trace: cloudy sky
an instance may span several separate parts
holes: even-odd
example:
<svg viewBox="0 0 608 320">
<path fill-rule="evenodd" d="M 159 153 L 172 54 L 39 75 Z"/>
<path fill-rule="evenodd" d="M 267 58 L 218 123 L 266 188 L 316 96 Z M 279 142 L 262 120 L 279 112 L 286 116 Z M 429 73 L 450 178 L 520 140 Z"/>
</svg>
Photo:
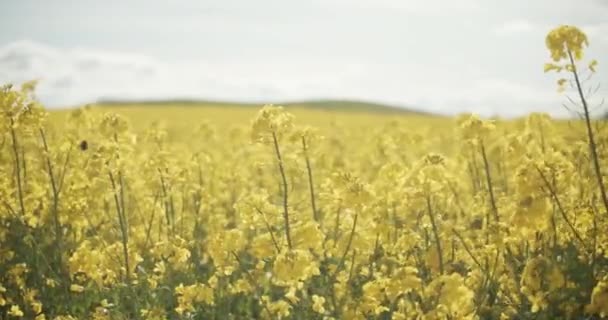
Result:
<svg viewBox="0 0 608 320">
<path fill-rule="evenodd" d="M 0 83 L 40 79 L 39 98 L 51 107 L 71 106 L 103 99 L 157 99 L 180 98 L 265 102 L 325 98 L 369 100 L 451 114 L 468 111 L 489 115 L 519 115 L 533 111 L 546 111 L 558 116 L 567 113 L 561 105 L 565 98 L 556 93 L 556 74 L 543 74 L 542 67 L 550 58 L 543 42 L 546 32 L 560 24 L 575 24 L 588 34 L 591 44 L 586 57 L 600 60 L 599 72 L 589 84 L 603 83 L 597 98 L 608 95 L 608 58 L 608 0 L 451 0 L 255 0 L 176 0 L 172 1 L 152 0 L 60 0 L 48 1 L 0 1 Z"/>
</svg>

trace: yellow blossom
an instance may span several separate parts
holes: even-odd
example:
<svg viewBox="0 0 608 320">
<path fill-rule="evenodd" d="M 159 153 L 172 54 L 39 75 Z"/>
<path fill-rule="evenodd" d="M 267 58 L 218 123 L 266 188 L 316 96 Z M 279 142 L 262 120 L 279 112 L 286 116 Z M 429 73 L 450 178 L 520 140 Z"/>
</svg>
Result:
<svg viewBox="0 0 608 320">
<path fill-rule="evenodd" d="M 84 287 L 80 285 L 76 284 L 72 284 L 71 286 L 70 284 L 70 291 L 76 293 L 82 293 L 84 291 Z"/>
<path fill-rule="evenodd" d="M 12 317 L 19 318 L 23 317 L 24 315 L 23 311 L 21 311 L 20 307 L 17 305 L 12 305 L 9 310 L 8 315 Z"/>
<path fill-rule="evenodd" d="M 312 307 L 315 312 L 322 314 L 326 313 L 325 312 L 324 303 L 325 305 L 325 298 L 317 295 L 313 295 L 312 298 L 313 302 L 313 306 Z"/>
<path fill-rule="evenodd" d="M 608 316 L 608 278 L 598 282 L 596 286 L 593 289 L 591 296 L 591 301 L 585 308 L 586 312 L 592 314 L 596 314 L 603 318 L 604 317 Z"/>
<path fill-rule="evenodd" d="M 595 60 L 593 60 L 589 63 L 588 67 L 590 70 L 590 71 L 595 73 L 596 72 L 597 64 L 598 66 L 598 61 L 594 59 Z"/>
<path fill-rule="evenodd" d="M 563 25 L 550 31 L 546 38 L 546 47 L 550 50 L 552 59 L 557 62 L 567 57 L 569 51 L 573 54 L 575 59 L 580 60 L 582 57 L 584 47 L 588 45 L 587 36 L 578 28 L 573 26 Z"/>
</svg>

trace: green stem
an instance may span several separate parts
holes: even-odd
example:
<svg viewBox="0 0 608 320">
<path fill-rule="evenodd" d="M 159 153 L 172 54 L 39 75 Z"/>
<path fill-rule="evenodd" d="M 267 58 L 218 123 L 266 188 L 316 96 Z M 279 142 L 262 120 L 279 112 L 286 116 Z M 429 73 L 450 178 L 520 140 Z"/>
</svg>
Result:
<svg viewBox="0 0 608 320">
<path fill-rule="evenodd" d="M 61 268 L 62 264 L 62 233 L 58 207 L 59 203 L 59 191 L 53 170 L 50 158 L 50 153 L 48 145 L 44 131 L 42 128 L 39 128 L 41 138 L 46 156 L 47 173 L 49 175 L 53 198 L 52 215 L 54 220 L 55 236 L 55 248 L 57 256 L 58 267 Z"/>
<path fill-rule="evenodd" d="M 110 170 L 109 176 L 113 190 L 114 197 L 117 213 L 120 228 L 122 245 L 123 249 L 123 253 L 126 275 L 127 284 L 130 286 L 130 267 L 129 263 L 128 242 L 128 232 L 124 212 L 124 208 L 121 206 L 124 205 L 124 199 L 122 199 L 122 189 L 120 192 L 121 196 L 119 196 L 119 192 L 117 191 L 117 187 L 116 182 L 113 175 Z M 122 185 L 122 178 L 121 183 Z"/>
<path fill-rule="evenodd" d="M 283 215 L 285 227 L 286 238 L 289 250 L 292 248 L 292 244 L 290 232 L 290 227 L 288 205 L 288 186 L 282 158 L 277 137 L 274 131 L 272 133 L 275 150 L 278 162 L 279 170 L 281 177 L 282 181 L 283 197 Z"/>
<path fill-rule="evenodd" d="M 163 199 L 165 210 L 165 216 L 167 223 L 167 231 L 172 233 L 173 236 L 175 232 L 175 217 L 172 213 L 169 192 L 163 176 L 162 172 L 159 167 L 158 171 L 161 184 L 161 189 L 163 193 Z"/>
<path fill-rule="evenodd" d="M 587 249 L 587 247 L 581 236 L 575 228 L 568 217 L 566 213 L 556 192 L 549 182 L 549 181 L 541 170 L 540 168 L 536 167 L 539 174 L 555 203 L 562 217 L 573 233 L 578 241 L 580 242 L 583 248 Z"/>
<path fill-rule="evenodd" d="M 426 200 L 427 204 L 427 212 L 429 216 L 431 223 L 434 236 L 436 242 L 437 254 L 438 254 L 440 274 L 444 274 L 443 256 L 442 252 L 442 248 L 437 224 L 436 223 L 433 211 L 432 212 L 431 200 L 430 196 L 427 196 Z"/>
<path fill-rule="evenodd" d="M 21 176 L 21 166 L 19 157 L 17 137 L 14 127 L 14 121 L 12 117 L 10 117 L 10 128 L 13 150 L 15 161 L 16 170 L 15 174 L 17 182 L 18 194 L 19 203 L 22 217 L 25 214 L 25 209 L 23 197 L 23 190 Z"/>
<path fill-rule="evenodd" d="M 591 123 L 589 110 L 587 102 L 583 92 L 582 86 L 579 78 L 574 59 L 570 50 L 568 50 L 568 55 L 570 62 L 572 66 L 572 72 L 574 76 L 578 92 L 583 106 L 589 144 L 593 162 L 598 184 L 600 189 L 601 197 L 607 215 L 608 213 L 608 198 L 603 181 L 603 178 L 599 161 L 599 156 L 597 150 L 597 146 L 593 132 Z"/>
<path fill-rule="evenodd" d="M 263 219 L 267 229 L 270 235 L 272 241 L 277 251 L 277 253 L 280 253 L 281 252 L 280 248 L 268 221 L 266 218 L 264 213 L 257 207 L 255 207 L 256 211 L 261 215 Z"/>
<path fill-rule="evenodd" d="M 495 197 L 492 180 L 490 170 L 489 163 L 483 141 L 481 140 L 480 142 L 482 158 L 483 160 L 487 186 L 488 188 L 488 192 L 490 196 L 490 202 L 495 221 L 495 224 L 499 222 L 498 208 L 497 207 Z"/>
<path fill-rule="evenodd" d="M 358 219 L 358 213 L 355 213 L 353 224 L 347 244 L 347 245 L 344 252 L 332 277 L 333 278 L 335 277 L 343 266 L 347 255 L 350 250 L 355 233 Z"/>
<path fill-rule="evenodd" d="M 309 189 L 311 200 L 311 204 L 313 213 L 313 217 L 315 221 L 319 222 L 318 214 L 316 206 L 314 186 L 311 166 L 308 154 L 308 151 L 305 137 L 303 135 L 302 137 L 302 145 L 304 153 L 307 170 L 309 183 Z"/>
<path fill-rule="evenodd" d="M 486 272 L 485 268 L 483 267 L 479 261 L 473 254 L 471 250 L 460 233 L 459 233 L 454 229 L 452 229 L 452 231 L 460 241 L 462 244 L 465 250 L 471 258 L 476 265 L 483 271 Z"/>
</svg>

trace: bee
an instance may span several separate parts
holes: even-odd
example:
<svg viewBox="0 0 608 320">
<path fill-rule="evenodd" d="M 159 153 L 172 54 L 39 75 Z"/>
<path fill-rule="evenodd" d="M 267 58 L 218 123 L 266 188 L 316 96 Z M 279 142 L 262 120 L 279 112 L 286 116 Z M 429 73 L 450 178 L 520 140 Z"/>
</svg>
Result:
<svg viewBox="0 0 608 320">
<path fill-rule="evenodd" d="M 82 151 L 86 151 L 88 148 L 88 142 L 86 140 L 82 140 L 79 145 L 79 147 Z"/>
</svg>

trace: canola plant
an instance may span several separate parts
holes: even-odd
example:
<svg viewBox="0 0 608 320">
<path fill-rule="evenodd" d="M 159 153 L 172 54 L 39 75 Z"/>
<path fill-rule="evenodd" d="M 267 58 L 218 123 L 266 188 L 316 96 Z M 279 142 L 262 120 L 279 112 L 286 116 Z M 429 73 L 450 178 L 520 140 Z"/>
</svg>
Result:
<svg viewBox="0 0 608 320">
<path fill-rule="evenodd" d="M 0 90 L 0 319 L 571 319 L 601 319 L 608 316 L 608 202 L 605 191 L 608 131 L 589 116 L 587 101 L 581 93 L 583 121 L 554 120 L 541 113 L 516 120 L 486 120 L 470 114 L 449 118 L 297 109 L 266 105 L 255 114 L 248 109 L 181 109 L 166 121 L 154 121 L 161 109 L 121 110 L 98 107 L 48 113 L 33 97 L 34 86 L 30 82 L 17 89 L 7 85 Z M 576 27 L 561 26 L 546 37 L 553 61 L 544 69 L 570 75 L 570 80 L 558 80 L 558 85 L 581 89 L 582 52 L 587 43 L 586 36 Z M 598 62 L 592 61 L 584 68 L 594 73 Z"/>
</svg>

